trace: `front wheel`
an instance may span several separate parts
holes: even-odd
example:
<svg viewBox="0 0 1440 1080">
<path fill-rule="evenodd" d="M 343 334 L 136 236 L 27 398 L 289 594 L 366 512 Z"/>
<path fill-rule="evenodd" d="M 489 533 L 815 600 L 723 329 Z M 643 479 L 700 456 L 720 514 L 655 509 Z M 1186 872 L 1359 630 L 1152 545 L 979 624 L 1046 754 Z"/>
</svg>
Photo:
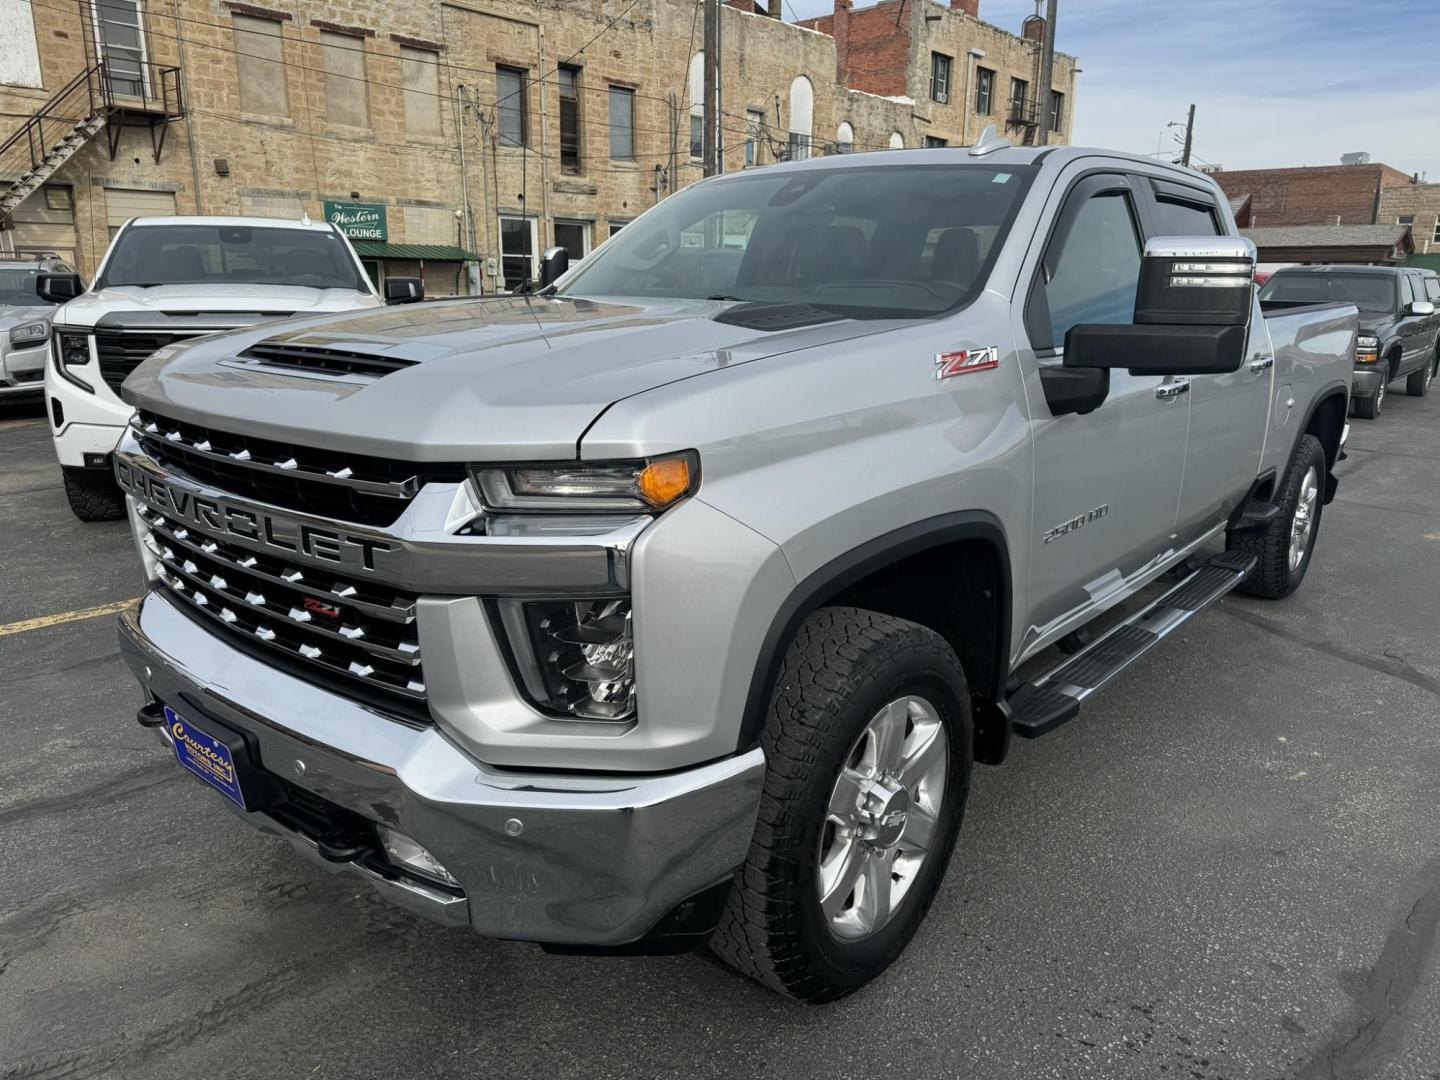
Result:
<svg viewBox="0 0 1440 1080">
<path fill-rule="evenodd" d="M 1427 395 L 1435 373 L 1436 362 L 1427 362 L 1422 368 L 1409 376 L 1406 384 L 1407 394 L 1416 397 L 1423 397 Z"/>
<path fill-rule="evenodd" d="M 1227 548 L 1257 555 L 1258 564 L 1240 587 L 1241 592 L 1274 600 L 1288 596 L 1298 588 L 1310 564 L 1320 524 L 1327 464 L 1324 448 L 1315 435 L 1302 435 L 1293 460 L 1282 479 L 1278 497 L 1282 512 L 1262 530 L 1250 530 L 1228 534 Z"/>
<path fill-rule="evenodd" d="M 755 835 L 710 948 L 729 964 L 761 983 L 797 999 L 816 1002 L 840 999 L 878 976 L 898 957 L 926 914 L 947 865 L 967 797 L 972 755 L 972 723 L 966 679 L 954 652 L 937 633 L 914 623 L 858 608 L 821 609 L 805 621 L 788 649 L 762 738 L 768 765 Z"/>
<path fill-rule="evenodd" d="M 65 493 L 71 510 L 79 520 L 90 522 L 117 520 L 125 516 L 124 495 L 109 471 L 62 466 Z"/>
<path fill-rule="evenodd" d="M 1383 404 L 1386 392 L 1386 384 L 1381 382 L 1374 393 L 1368 397 L 1354 398 L 1353 403 L 1353 412 L 1356 417 L 1364 419 L 1375 419 L 1379 417 Z"/>
</svg>

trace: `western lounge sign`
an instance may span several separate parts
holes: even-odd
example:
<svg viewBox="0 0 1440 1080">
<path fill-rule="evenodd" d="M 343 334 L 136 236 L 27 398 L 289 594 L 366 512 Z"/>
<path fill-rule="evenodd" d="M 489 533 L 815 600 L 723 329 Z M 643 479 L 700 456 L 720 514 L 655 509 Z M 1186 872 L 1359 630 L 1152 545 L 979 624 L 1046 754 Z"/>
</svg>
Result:
<svg viewBox="0 0 1440 1080">
<path fill-rule="evenodd" d="M 334 202 L 325 201 L 324 208 L 326 220 L 337 226 L 349 238 L 384 242 L 388 240 L 386 209 L 383 205 Z"/>
</svg>

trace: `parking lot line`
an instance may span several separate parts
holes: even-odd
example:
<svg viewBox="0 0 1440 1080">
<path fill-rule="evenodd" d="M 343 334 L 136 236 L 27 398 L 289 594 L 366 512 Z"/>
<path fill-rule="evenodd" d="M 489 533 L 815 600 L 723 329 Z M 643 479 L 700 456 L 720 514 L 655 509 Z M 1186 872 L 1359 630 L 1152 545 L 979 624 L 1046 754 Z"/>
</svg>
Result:
<svg viewBox="0 0 1440 1080">
<path fill-rule="evenodd" d="M 74 610 L 0 625 L 0 636 L 6 636 L 76 621 L 80 621 L 117 613 L 134 603 L 135 597 L 125 600 L 90 608 Z"/>
</svg>

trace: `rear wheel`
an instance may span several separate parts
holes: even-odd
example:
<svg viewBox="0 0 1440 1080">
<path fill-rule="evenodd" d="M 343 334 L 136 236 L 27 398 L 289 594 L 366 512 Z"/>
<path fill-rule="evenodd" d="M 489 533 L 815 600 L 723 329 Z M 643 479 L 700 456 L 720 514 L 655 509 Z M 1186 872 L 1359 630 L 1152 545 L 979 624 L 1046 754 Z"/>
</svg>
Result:
<svg viewBox="0 0 1440 1080">
<path fill-rule="evenodd" d="M 934 897 L 950 855 L 967 796 L 972 754 L 972 724 L 967 683 L 955 654 L 937 633 L 916 624 L 860 608 L 824 608 L 805 621 L 787 653 L 762 740 L 767 759 L 766 779 L 754 839 L 710 948 L 739 971 L 791 997 L 814 1002 L 836 1000 L 861 987 L 886 969 L 909 942 Z"/>
<path fill-rule="evenodd" d="M 123 517 L 125 512 L 123 494 L 110 473 L 106 471 L 73 467 L 62 467 L 66 497 L 71 509 L 79 520 L 90 522 L 117 520 Z"/>
<path fill-rule="evenodd" d="M 1408 377 L 1406 387 L 1408 395 L 1416 397 L 1423 397 L 1427 395 L 1435 373 L 1436 362 L 1427 362 L 1421 369 L 1413 373 Z"/>
<path fill-rule="evenodd" d="M 1237 531 L 1228 535 L 1227 548 L 1257 555 L 1258 564 L 1239 588 L 1243 593 L 1277 600 L 1289 595 L 1300 586 L 1311 560 L 1320 522 L 1327 465 L 1324 447 L 1314 435 L 1302 436 L 1291 464 L 1282 481 L 1278 497 L 1282 512 L 1262 530 Z"/>
</svg>

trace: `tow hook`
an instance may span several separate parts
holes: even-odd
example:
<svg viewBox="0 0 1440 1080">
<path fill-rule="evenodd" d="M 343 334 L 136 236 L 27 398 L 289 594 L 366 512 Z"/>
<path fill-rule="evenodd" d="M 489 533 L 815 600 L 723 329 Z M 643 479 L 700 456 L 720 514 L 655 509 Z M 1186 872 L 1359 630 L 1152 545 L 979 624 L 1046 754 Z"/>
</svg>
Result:
<svg viewBox="0 0 1440 1080">
<path fill-rule="evenodd" d="M 153 728 L 161 726 L 165 721 L 164 708 L 160 703 L 152 701 L 142 706 L 136 714 L 136 720 L 142 727 Z"/>
</svg>

